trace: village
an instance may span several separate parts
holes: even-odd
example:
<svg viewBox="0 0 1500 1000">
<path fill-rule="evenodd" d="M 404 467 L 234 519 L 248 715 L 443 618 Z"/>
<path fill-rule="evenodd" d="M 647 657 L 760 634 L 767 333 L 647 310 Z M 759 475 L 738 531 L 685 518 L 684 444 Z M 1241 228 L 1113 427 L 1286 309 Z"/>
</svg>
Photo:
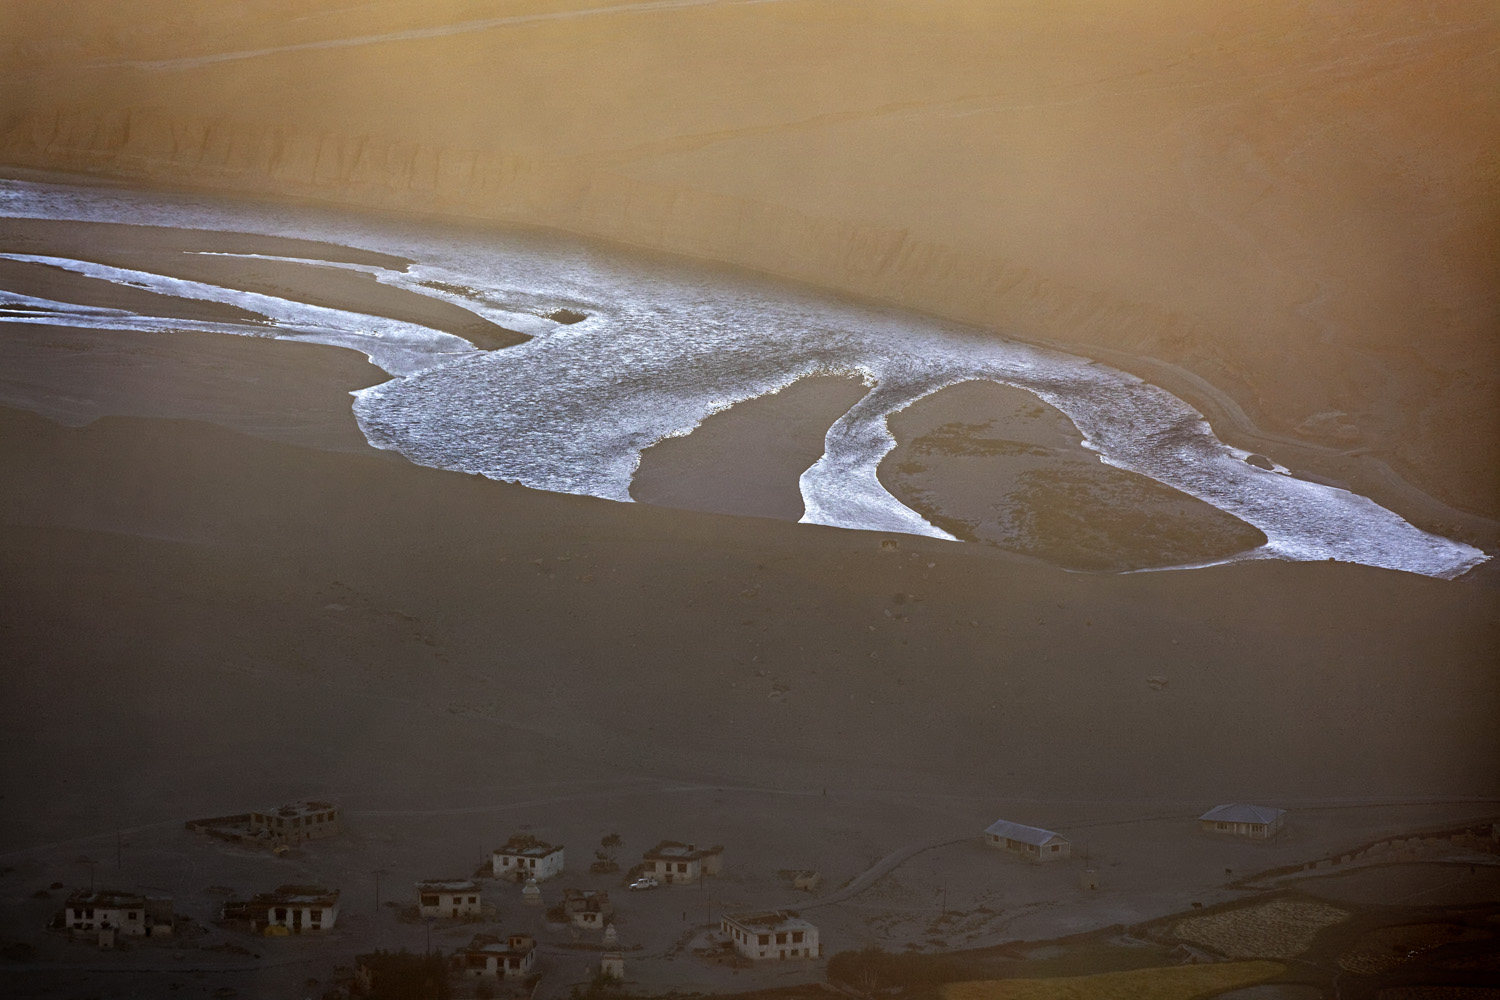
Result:
<svg viewBox="0 0 1500 1000">
<path fill-rule="evenodd" d="M 155 977 L 213 985 L 216 997 L 260 995 L 269 977 L 323 998 L 400 995 L 395 984 L 439 976 L 456 997 L 552 997 L 601 988 L 626 994 L 731 993 L 823 981 L 830 955 L 875 947 L 906 953 L 938 953 L 1020 939 L 1036 941 L 1102 926 L 1253 899 L 1292 880 L 1373 866 L 1467 863 L 1482 898 L 1500 884 L 1500 839 L 1493 821 L 1351 845 L 1352 830 L 1323 809 L 1300 813 L 1258 803 L 1222 803 L 1199 813 L 1122 826 L 1080 824 L 1057 830 L 1027 824 L 1023 809 L 976 829 L 918 841 L 874 859 L 861 872 L 814 864 L 774 868 L 736 858 L 736 845 L 664 839 L 627 853 L 625 836 L 609 830 L 576 849 L 527 829 L 503 832 L 471 869 L 369 866 L 371 847 L 391 842 L 372 816 L 355 821 L 334 800 L 306 799 L 244 813 L 190 820 L 177 829 L 117 835 L 115 859 L 74 858 L 75 876 L 87 864 L 86 888 L 58 881 L 20 901 L 17 876 L 45 866 L 5 868 L 4 954 L 13 963 L 128 980 Z M 155 853 L 194 873 L 230 869 L 223 883 L 195 890 L 159 869 L 136 881 L 123 878 L 126 854 Z M 1132 844 L 1157 848 L 1168 838 L 1178 845 L 1179 878 L 1155 874 L 1154 894 L 1129 873 Z M 1234 949 L 1184 932 L 1168 957 L 1173 964 L 1210 964 L 1236 957 Z M 1180 874 L 1204 863 L 1223 870 L 1219 885 L 1188 887 Z M 1382 810 L 1397 823 L 1416 815 L 1409 806 Z M 742 853 L 766 859 L 753 833 Z M 26 927 L 17 910 L 41 919 Z"/>
</svg>

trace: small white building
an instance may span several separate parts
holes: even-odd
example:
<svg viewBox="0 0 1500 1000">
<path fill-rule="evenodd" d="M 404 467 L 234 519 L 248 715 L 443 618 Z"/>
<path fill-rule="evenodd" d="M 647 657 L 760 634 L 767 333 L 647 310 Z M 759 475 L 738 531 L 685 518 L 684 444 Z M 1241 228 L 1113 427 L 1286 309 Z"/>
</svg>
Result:
<svg viewBox="0 0 1500 1000">
<path fill-rule="evenodd" d="M 1068 839 L 1052 831 L 1002 820 L 994 823 L 984 831 L 985 844 L 1034 862 L 1056 861 L 1068 858 L 1071 853 L 1071 844 Z"/>
<path fill-rule="evenodd" d="M 122 936 L 167 936 L 172 933 L 173 909 L 171 899 L 151 899 L 139 894 L 108 890 L 74 892 L 66 901 L 63 916 L 64 927 L 74 935 L 95 934 L 106 930 Z"/>
<path fill-rule="evenodd" d="M 313 885 L 283 885 L 273 892 L 258 894 L 246 902 L 227 902 L 221 915 L 228 922 L 248 924 L 254 931 L 271 936 L 327 931 L 335 926 L 339 910 L 339 891 Z"/>
<path fill-rule="evenodd" d="M 719 845 L 699 850 L 695 845 L 672 841 L 662 841 L 643 855 L 643 872 L 653 876 L 664 884 L 687 885 L 697 884 L 704 875 L 718 875 L 722 866 L 723 847 Z"/>
<path fill-rule="evenodd" d="M 1216 806 L 1199 817 L 1201 830 L 1206 832 L 1241 836 L 1251 839 L 1268 839 L 1273 837 L 1284 827 L 1286 811 L 1278 808 L 1237 803 Z"/>
<path fill-rule="evenodd" d="M 342 831 L 341 808 L 333 803 L 317 800 L 301 800 L 270 809 L 250 812 L 248 826 L 252 836 L 268 836 L 280 843 L 292 843 L 335 836 Z"/>
<path fill-rule="evenodd" d="M 521 881 L 531 878 L 542 881 L 562 873 L 564 869 L 564 846 L 552 845 L 528 834 L 518 834 L 513 836 L 501 847 L 492 852 L 492 872 L 495 877 Z"/>
<path fill-rule="evenodd" d="M 425 880 L 416 883 L 419 913 L 422 918 L 456 919 L 478 917 L 482 914 L 481 896 L 478 882 L 471 880 Z"/>
<path fill-rule="evenodd" d="M 515 934 L 503 939 L 493 935 L 481 934 L 475 936 L 468 947 L 455 952 L 452 960 L 454 968 L 467 978 L 521 978 L 530 974 L 535 964 L 536 947 L 534 938 L 525 934 Z"/>
<path fill-rule="evenodd" d="M 726 914 L 721 919 L 721 929 L 740 955 L 755 961 L 817 958 L 820 952 L 819 934 L 817 927 L 794 913 L 783 911 L 765 911 L 745 914 Z"/>
</svg>

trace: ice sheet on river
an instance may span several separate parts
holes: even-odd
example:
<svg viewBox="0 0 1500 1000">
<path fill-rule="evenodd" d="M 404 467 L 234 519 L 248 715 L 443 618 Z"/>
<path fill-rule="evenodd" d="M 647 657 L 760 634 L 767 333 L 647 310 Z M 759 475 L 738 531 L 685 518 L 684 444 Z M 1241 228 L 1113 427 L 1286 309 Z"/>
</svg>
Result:
<svg viewBox="0 0 1500 1000">
<path fill-rule="evenodd" d="M 306 238 L 378 251 L 414 261 L 405 271 L 349 264 L 397 287 L 451 301 L 534 339 L 490 353 L 426 327 L 82 261 L 9 255 L 170 294 L 234 304 L 268 317 L 266 325 L 210 324 L 216 330 L 328 342 L 363 351 L 396 378 L 357 393 L 353 410 L 368 441 L 424 465 L 476 473 L 541 489 L 625 501 L 642 450 L 665 437 L 687 434 L 712 413 L 814 374 L 856 374 L 872 389 L 828 430 L 824 456 L 801 476 L 806 522 L 950 538 L 890 495 L 875 476 L 880 460 L 895 446 L 886 423 L 891 414 L 948 385 L 980 378 L 1030 391 L 1068 415 L 1103 461 L 1150 477 L 1234 515 L 1262 530 L 1269 542 L 1245 557 L 1346 561 L 1443 577 L 1454 577 L 1486 558 L 1476 548 L 1421 531 L 1366 497 L 1252 466 L 1217 438 L 1199 413 L 1166 391 L 1089 360 L 891 310 L 851 305 L 798 288 L 710 267 L 625 254 L 548 237 L 379 223 L 337 214 L 129 192 L 0 181 L 0 214 L 158 225 Z M 153 322 L 208 327 L 11 296 L 1 319 L 149 330 Z M 561 307 L 586 316 L 580 323 L 560 323 L 550 318 Z"/>
</svg>

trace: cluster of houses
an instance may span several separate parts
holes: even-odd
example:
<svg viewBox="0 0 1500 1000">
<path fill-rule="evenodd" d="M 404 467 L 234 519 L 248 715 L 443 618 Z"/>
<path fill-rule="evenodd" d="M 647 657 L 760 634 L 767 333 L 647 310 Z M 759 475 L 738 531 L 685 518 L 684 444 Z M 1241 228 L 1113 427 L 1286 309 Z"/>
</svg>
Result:
<svg viewBox="0 0 1500 1000">
<path fill-rule="evenodd" d="M 1033 862 L 1061 861 L 1071 856 L 1071 841 L 1054 831 L 999 819 L 985 830 L 983 836 L 988 845 Z M 1284 828 L 1286 811 L 1280 808 L 1239 803 L 1218 805 L 1199 817 L 1200 831 L 1242 837 L 1254 840 L 1272 839 Z"/>
<path fill-rule="evenodd" d="M 343 829 L 341 809 L 330 802 L 305 800 L 266 810 L 189 822 L 188 828 L 222 839 L 284 851 L 293 845 L 334 836 Z M 319 885 L 288 885 L 223 905 L 221 917 L 226 924 L 269 936 L 320 933 L 334 929 L 339 916 L 340 891 Z M 70 895 L 58 923 L 74 935 L 95 937 L 101 947 L 113 947 L 117 936 L 162 937 L 173 933 L 172 901 L 110 890 L 90 891 Z M 719 946 L 751 962 L 807 960 L 822 954 L 818 927 L 789 910 L 722 914 L 718 929 Z M 533 935 L 481 933 L 446 959 L 448 972 L 467 978 L 523 979 L 534 974 L 538 945 Z M 695 886 L 722 871 L 724 847 L 663 840 L 644 853 L 630 875 L 640 877 L 633 886 Z M 565 871 L 565 847 L 519 832 L 489 854 L 488 867 L 494 878 L 520 883 L 523 901 L 540 905 L 540 884 Z M 623 953 L 619 948 L 609 892 L 568 887 L 553 910 L 579 931 L 603 931 L 600 973 L 623 979 Z M 476 878 L 426 879 L 415 883 L 417 916 L 432 920 L 483 920 L 495 914 L 484 905 L 480 883 Z M 1070 858 L 1072 842 L 1058 832 L 1000 819 L 983 831 L 983 843 L 1036 864 Z M 1215 807 L 1198 817 L 1201 831 L 1262 841 L 1275 837 L 1285 824 L 1285 809 L 1232 802 Z M 360 976 L 367 980 L 378 975 L 390 956 L 379 953 L 359 958 Z M 811 891 L 820 878 L 815 871 L 784 872 L 796 887 Z"/>
</svg>

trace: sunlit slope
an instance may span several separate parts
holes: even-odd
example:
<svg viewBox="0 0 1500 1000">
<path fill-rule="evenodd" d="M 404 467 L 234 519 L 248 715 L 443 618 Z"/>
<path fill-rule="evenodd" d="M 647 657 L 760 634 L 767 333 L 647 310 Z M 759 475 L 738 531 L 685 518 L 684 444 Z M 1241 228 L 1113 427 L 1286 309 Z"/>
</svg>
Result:
<svg viewBox="0 0 1500 1000">
<path fill-rule="evenodd" d="M 1126 349 L 1178 362 L 1233 393 L 1262 427 L 1337 449 L 1371 447 L 1424 487 L 1461 506 L 1496 513 L 1500 376 L 1500 10 L 1487 1 L 1272 4 L 1072 2 L 840 3 L 827 0 L 455 3 L 416 2 L 184 5 L 153 0 L 0 3 L 0 163 L 102 172 L 179 183 L 534 222 L 740 263 L 1039 338 Z"/>
</svg>

